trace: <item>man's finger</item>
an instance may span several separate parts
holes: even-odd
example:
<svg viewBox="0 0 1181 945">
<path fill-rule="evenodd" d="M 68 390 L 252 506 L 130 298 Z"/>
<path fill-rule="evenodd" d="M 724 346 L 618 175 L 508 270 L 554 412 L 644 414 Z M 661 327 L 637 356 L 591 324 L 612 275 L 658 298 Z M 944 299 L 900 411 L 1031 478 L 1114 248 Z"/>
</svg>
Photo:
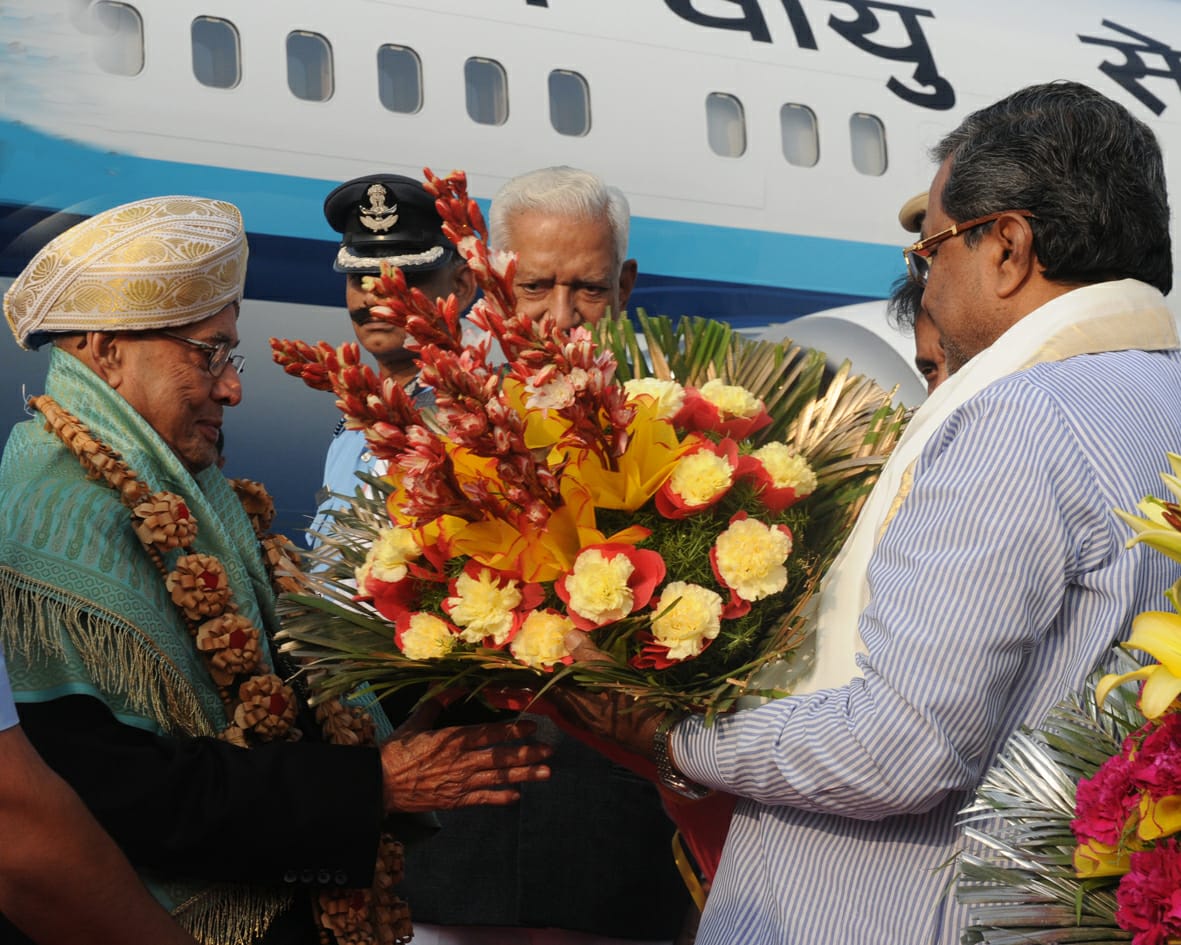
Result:
<svg viewBox="0 0 1181 945">
<path fill-rule="evenodd" d="M 588 663 L 601 662 L 611 662 L 610 657 L 596 646 L 591 640 L 589 634 L 575 630 L 570 630 L 564 636 L 564 643 L 576 662 Z"/>
</svg>

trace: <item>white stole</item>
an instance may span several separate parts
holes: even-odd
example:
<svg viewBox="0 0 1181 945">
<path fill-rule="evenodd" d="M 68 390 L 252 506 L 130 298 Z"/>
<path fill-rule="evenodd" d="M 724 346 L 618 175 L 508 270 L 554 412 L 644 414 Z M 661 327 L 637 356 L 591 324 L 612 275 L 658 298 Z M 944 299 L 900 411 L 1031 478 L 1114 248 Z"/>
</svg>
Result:
<svg viewBox="0 0 1181 945">
<path fill-rule="evenodd" d="M 855 656 L 866 651 L 858 629 L 859 616 L 871 599 L 866 570 L 874 548 L 909 491 L 914 466 L 923 448 L 952 412 L 993 382 L 1038 363 L 1060 360 L 1082 354 L 1134 349 L 1163 350 L 1181 348 L 1175 323 L 1160 291 L 1144 283 L 1132 279 L 1086 286 L 1061 295 L 1028 314 L 950 377 L 917 409 L 868 498 L 850 534 L 824 580 L 811 609 L 814 631 L 790 660 L 773 663 L 757 674 L 754 684 L 761 688 L 781 688 L 798 695 L 838 687 L 862 675 Z"/>
</svg>

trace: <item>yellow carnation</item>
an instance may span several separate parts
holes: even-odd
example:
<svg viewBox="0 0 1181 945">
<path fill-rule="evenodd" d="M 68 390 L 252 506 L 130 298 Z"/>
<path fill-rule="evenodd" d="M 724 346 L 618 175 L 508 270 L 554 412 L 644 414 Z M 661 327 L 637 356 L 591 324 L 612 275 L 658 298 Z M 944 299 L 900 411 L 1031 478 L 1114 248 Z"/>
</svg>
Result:
<svg viewBox="0 0 1181 945">
<path fill-rule="evenodd" d="M 698 655 L 704 648 L 706 641 L 716 638 L 719 633 L 723 599 L 714 591 L 691 583 L 676 581 L 666 585 L 656 609 L 660 615 L 652 620 L 652 633 L 656 640 L 667 648 L 669 659 L 685 659 Z M 665 613 L 659 613 L 675 601 L 676 603 Z"/>
<path fill-rule="evenodd" d="M 732 523 L 717 539 L 715 545 L 715 559 L 718 572 L 724 582 L 745 601 L 756 601 L 781 591 L 786 587 L 787 573 L 784 564 L 792 549 L 792 538 L 779 528 L 767 525 L 755 519 L 747 518 Z"/>
<path fill-rule="evenodd" d="M 718 409 L 723 417 L 736 417 L 747 418 L 756 416 L 763 408 L 762 401 L 740 385 L 725 385 L 720 379 L 713 379 L 698 389 L 702 397 Z"/>
<path fill-rule="evenodd" d="M 662 380 L 651 377 L 630 379 L 623 384 L 628 400 L 634 400 L 641 396 L 646 396 L 652 399 L 656 405 L 655 419 L 670 419 L 680 411 L 684 404 L 685 394 L 683 386 L 674 380 Z"/>
<path fill-rule="evenodd" d="M 550 611 L 533 611 L 527 617 L 509 645 L 510 651 L 515 658 L 526 665 L 539 668 L 550 668 L 570 654 L 564 642 L 565 634 L 575 626 L 566 616 Z"/>
<path fill-rule="evenodd" d="M 752 452 L 753 457 L 760 461 L 770 478 L 775 488 L 792 488 L 798 497 L 802 498 L 814 492 L 817 487 L 816 475 L 804 457 L 785 443 L 772 442 Z"/>
<path fill-rule="evenodd" d="M 430 660 L 445 657 L 454 647 L 455 637 L 446 622 L 435 615 L 419 612 L 411 615 L 407 625 L 400 635 L 400 648 L 405 656 L 413 660 Z"/>
<path fill-rule="evenodd" d="M 478 643 L 491 636 L 497 646 L 503 643 L 512 631 L 515 610 L 521 602 L 522 598 L 517 582 L 511 579 L 501 588 L 495 574 L 486 568 L 480 570 L 477 578 L 464 571 L 455 581 L 455 596 L 447 599 L 451 620 L 461 629 L 460 638 L 466 642 Z"/>
<path fill-rule="evenodd" d="M 622 553 L 609 558 L 596 548 L 579 553 L 572 571 L 566 578 L 565 585 L 569 609 L 585 620 L 601 625 L 618 620 L 629 614 L 634 604 L 634 596 L 628 583 L 634 571 L 633 563 Z"/>
<path fill-rule="evenodd" d="M 404 579 L 408 573 L 407 563 L 421 556 L 421 550 L 411 530 L 398 528 L 385 528 L 380 530 L 377 540 L 370 546 L 364 562 L 356 571 L 357 587 L 364 589 L 366 578 L 371 575 L 378 580 L 390 583 L 396 583 Z"/>
<path fill-rule="evenodd" d="M 669 479 L 669 488 L 680 497 L 684 504 L 690 506 L 705 505 L 730 488 L 733 481 L 733 468 L 728 459 L 709 450 L 702 449 L 686 455 L 679 460 Z"/>
</svg>

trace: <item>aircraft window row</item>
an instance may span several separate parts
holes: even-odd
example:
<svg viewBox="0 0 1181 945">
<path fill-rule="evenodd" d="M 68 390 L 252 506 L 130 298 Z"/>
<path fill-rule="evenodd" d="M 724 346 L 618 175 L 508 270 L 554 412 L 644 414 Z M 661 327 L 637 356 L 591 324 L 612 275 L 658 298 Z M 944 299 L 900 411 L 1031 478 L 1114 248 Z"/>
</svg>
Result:
<svg viewBox="0 0 1181 945">
<path fill-rule="evenodd" d="M 92 7 L 96 37 L 95 54 L 99 67 L 112 74 L 137 75 L 144 66 L 143 21 L 134 6 L 117 0 L 97 0 Z M 191 26 L 192 66 L 195 78 L 205 86 L 222 89 L 237 88 L 242 76 L 241 36 L 231 21 L 209 15 L 195 18 Z M 333 49 L 327 38 L 313 31 L 291 31 L 286 40 L 287 82 L 292 94 L 303 101 L 328 101 L 334 93 Z M 387 43 L 377 50 L 377 93 L 382 106 L 393 113 L 412 114 L 422 110 L 424 98 L 421 59 L 412 48 Z M 503 125 L 509 118 L 508 76 L 502 64 L 490 58 L 470 57 L 464 64 L 465 104 L 468 116 L 477 124 Z M 585 77 L 571 70 L 554 69 L 548 76 L 549 119 L 554 130 L 565 136 L 585 136 L 591 129 L 590 89 Z M 740 157 L 747 151 L 747 128 L 744 107 L 738 96 L 716 91 L 706 97 L 706 129 L 709 148 L 721 157 Z M 787 103 L 781 107 L 779 117 L 781 145 L 785 161 L 797 167 L 813 167 L 820 161 L 817 114 L 801 103 Z M 855 170 L 870 177 L 884 175 L 888 164 L 885 128 L 879 117 L 859 111 L 849 118 L 850 152 Z"/>
<path fill-rule="evenodd" d="M 715 92 L 708 95 L 706 101 L 706 117 L 709 146 L 714 153 L 723 157 L 740 157 L 745 153 L 747 144 L 745 115 L 741 100 L 727 93 Z M 819 129 L 816 115 L 809 107 L 796 103 L 787 103 L 780 108 L 780 133 L 783 156 L 791 165 L 811 168 L 819 161 Z M 852 115 L 849 121 L 850 146 L 853 165 L 859 173 L 870 176 L 879 176 L 885 173 L 888 164 L 885 129 L 880 119 L 873 115 L 859 112 Z"/>
</svg>

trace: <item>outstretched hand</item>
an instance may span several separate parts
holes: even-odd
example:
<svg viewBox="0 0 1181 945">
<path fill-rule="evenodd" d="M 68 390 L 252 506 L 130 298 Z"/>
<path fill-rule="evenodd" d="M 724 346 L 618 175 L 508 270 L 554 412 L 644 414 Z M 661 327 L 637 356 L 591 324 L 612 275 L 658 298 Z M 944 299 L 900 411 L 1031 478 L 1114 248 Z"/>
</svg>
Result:
<svg viewBox="0 0 1181 945">
<path fill-rule="evenodd" d="M 546 693 L 546 697 L 559 711 L 567 721 L 595 735 L 615 743 L 632 753 L 650 760 L 653 755 L 653 743 L 657 727 L 669 712 L 665 709 L 643 706 L 632 697 L 616 691 L 591 692 L 570 683 L 553 685 Z M 589 639 L 585 633 L 571 632 L 566 641 L 576 663 L 603 661 L 609 659 Z"/>
<path fill-rule="evenodd" d="M 380 746 L 384 803 L 386 812 L 422 812 L 481 805 L 504 806 L 517 801 L 521 794 L 509 785 L 548 780 L 551 770 L 543 763 L 553 752 L 547 745 L 522 742 L 534 733 L 535 723 L 528 721 L 471 725 L 428 730 L 434 714 L 428 710 L 416 714 Z"/>
</svg>

